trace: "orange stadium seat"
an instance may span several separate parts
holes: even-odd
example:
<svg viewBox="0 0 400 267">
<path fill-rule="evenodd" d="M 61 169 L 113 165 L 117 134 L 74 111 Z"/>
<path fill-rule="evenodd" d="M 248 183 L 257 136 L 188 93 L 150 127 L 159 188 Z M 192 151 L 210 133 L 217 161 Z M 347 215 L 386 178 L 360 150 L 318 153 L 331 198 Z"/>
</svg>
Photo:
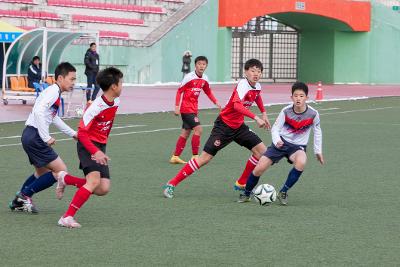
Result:
<svg viewBox="0 0 400 267">
<path fill-rule="evenodd" d="M 9 88 L 13 91 L 31 92 L 35 92 L 35 89 L 31 88 L 28 88 L 26 85 L 26 77 L 21 77 L 23 76 L 18 77 L 12 76 L 14 77 L 10 77 L 11 88 Z"/>
</svg>

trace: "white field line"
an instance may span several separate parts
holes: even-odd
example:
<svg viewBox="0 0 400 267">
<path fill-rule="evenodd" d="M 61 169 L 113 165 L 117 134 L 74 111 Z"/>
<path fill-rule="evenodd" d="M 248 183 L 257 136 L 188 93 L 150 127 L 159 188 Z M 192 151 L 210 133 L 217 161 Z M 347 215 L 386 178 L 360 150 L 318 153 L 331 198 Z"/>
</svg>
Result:
<svg viewBox="0 0 400 267">
<path fill-rule="evenodd" d="M 152 130 L 138 131 L 128 132 L 122 133 L 110 134 L 110 136 L 119 136 L 135 134 L 146 133 L 150 133 L 166 131 L 177 130 L 181 130 L 181 127 L 178 127 L 174 128 L 164 128 Z M 363 109 L 354 110 L 324 113 L 319 114 L 322 115 L 330 115 L 341 114 L 357 112 L 364 112 L 382 110 L 397 108 L 400 108 L 398 107 L 381 107 L 383 108 Z M 0 145 L 0 147 L 5 147 L 18 146 L 22 144 L 20 143 L 11 143 L 13 144 L 8 144 Z M 65 138 L 67 139 L 59 139 L 55 141 L 57 142 L 67 141 L 71 141 L 74 139 L 70 138 Z M 204 127 L 210 127 L 213 125 L 209 124 L 207 125 L 201 125 Z M 252 123 L 255 121 L 244 121 L 248 123 Z M 270 120 L 272 119 L 271 117 Z"/>
<path fill-rule="evenodd" d="M 128 128 L 141 127 L 145 127 L 148 125 L 126 125 L 124 126 L 120 126 L 112 127 L 112 129 L 123 129 Z M 21 136 L 19 135 L 14 135 L 16 136 L 12 136 L 0 137 L 0 140 L 4 139 L 8 139 L 21 138 Z M 50 135 L 55 135 L 62 134 L 62 132 L 58 132 L 60 131 L 56 132 L 51 132 Z"/>
</svg>

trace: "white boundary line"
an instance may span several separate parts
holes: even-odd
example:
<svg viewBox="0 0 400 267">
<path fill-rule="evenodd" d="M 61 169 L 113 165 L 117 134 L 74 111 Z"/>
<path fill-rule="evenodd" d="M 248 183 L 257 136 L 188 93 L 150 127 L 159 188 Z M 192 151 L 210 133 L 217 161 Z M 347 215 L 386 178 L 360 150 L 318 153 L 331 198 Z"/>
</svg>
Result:
<svg viewBox="0 0 400 267">
<path fill-rule="evenodd" d="M 148 125 L 127 125 L 125 126 L 120 126 L 112 127 L 112 129 L 123 129 L 128 128 L 141 127 L 145 127 Z M 21 136 L 19 135 L 14 135 L 16 136 L 12 136 L 0 137 L 0 140 L 4 139 L 8 139 L 21 138 Z M 61 132 L 51 132 L 50 135 L 57 135 L 63 133 Z"/>
<path fill-rule="evenodd" d="M 128 132 L 122 133 L 110 134 L 110 136 L 121 136 L 134 134 L 147 133 L 161 132 L 164 131 L 179 130 L 182 128 L 180 127 L 178 128 L 164 128 L 152 130 L 138 131 Z M 322 115 L 328 115 L 343 114 L 357 112 L 364 112 L 382 110 L 397 108 L 400 108 L 400 107 L 381 107 L 383 108 L 363 109 L 354 110 L 324 113 L 319 114 Z M 22 144 L 20 143 L 12 143 L 14 144 L 10 144 L 0 145 L 0 147 L 5 147 L 18 146 Z M 55 141 L 57 142 L 67 141 L 71 141 L 74 139 L 70 138 L 65 138 L 67 139 L 59 139 Z M 201 125 L 204 127 L 210 127 L 213 125 L 209 124 L 207 125 Z M 251 123 L 255 121 L 253 121 L 246 121 L 244 122 Z"/>
</svg>

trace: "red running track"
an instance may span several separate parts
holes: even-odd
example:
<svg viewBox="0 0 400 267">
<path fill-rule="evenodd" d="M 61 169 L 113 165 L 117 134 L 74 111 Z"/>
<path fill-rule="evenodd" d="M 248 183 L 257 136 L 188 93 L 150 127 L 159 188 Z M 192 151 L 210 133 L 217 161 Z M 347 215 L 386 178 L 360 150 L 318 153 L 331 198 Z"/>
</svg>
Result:
<svg viewBox="0 0 400 267">
<path fill-rule="evenodd" d="M 118 114 L 141 113 L 171 111 L 174 109 L 175 96 L 178 85 L 154 85 L 152 86 L 134 86 L 124 87 L 121 99 L 121 105 Z M 396 96 L 400 96 L 400 85 L 322 85 L 324 100 L 349 99 L 354 98 Z M 14 101 L 10 100 L 7 106 L 0 104 L 0 122 L 6 122 L 26 120 L 32 107 L 33 102 L 23 106 L 20 101 Z M 289 103 L 291 92 L 290 93 L 291 84 L 263 84 L 263 98 L 266 105 L 272 104 Z M 222 105 L 228 101 L 235 84 L 211 84 L 215 95 Z M 72 95 L 70 109 L 68 116 L 76 116 L 75 109 L 81 107 L 82 99 L 82 93 L 76 90 Z M 215 107 L 204 94 L 201 94 L 199 105 L 201 109 Z M 313 84 L 309 85 L 310 91 L 309 95 L 311 99 L 315 98 L 317 86 Z M 66 106 L 69 101 L 66 96 Z"/>
</svg>

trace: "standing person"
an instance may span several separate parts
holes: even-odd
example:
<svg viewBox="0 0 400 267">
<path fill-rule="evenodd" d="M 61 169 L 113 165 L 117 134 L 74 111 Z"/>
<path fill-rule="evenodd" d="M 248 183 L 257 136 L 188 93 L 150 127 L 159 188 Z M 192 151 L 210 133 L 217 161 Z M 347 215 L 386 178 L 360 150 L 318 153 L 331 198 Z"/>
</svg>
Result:
<svg viewBox="0 0 400 267">
<path fill-rule="evenodd" d="M 37 213 L 38 211 L 32 201 L 32 196 L 37 193 L 50 187 L 57 181 L 54 174 L 67 169 L 63 161 L 51 147 L 57 142 L 49 133 L 49 128 L 50 124 L 54 124 L 57 128 L 67 135 L 76 139 L 77 136 L 75 131 L 63 122 L 61 118 L 57 115 L 61 100 L 61 92 L 72 91 L 76 78 L 76 69 L 69 62 L 65 62 L 58 65 L 55 70 L 55 77 L 56 83 L 45 90 L 39 95 L 25 124 L 26 126 L 22 134 L 21 140 L 23 148 L 35 170 L 33 174 L 28 177 L 15 197 L 9 204 L 10 210 L 24 211 L 32 213 Z"/>
<path fill-rule="evenodd" d="M 115 68 L 111 67 L 100 71 L 96 79 L 104 93 L 101 97 L 97 98 L 86 110 L 79 124 L 78 131 L 78 138 L 77 151 L 80 162 L 80 166 L 86 178 L 86 182 L 82 184 L 80 179 L 69 175 L 64 172 L 58 174 L 59 180 L 58 187 L 63 190 L 66 185 L 74 185 L 79 188 L 76 192 L 67 210 L 59 220 L 57 225 L 70 228 L 80 228 L 81 226 L 74 218 L 75 214 L 84 204 L 89 198 L 93 194 L 100 196 L 106 195 L 109 191 L 111 183 L 108 164 L 110 159 L 106 154 L 106 147 L 108 139 L 119 104 L 119 97 L 121 93 L 123 73 Z"/>
<path fill-rule="evenodd" d="M 42 78 L 42 70 L 41 66 L 40 59 L 38 56 L 34 56 L 28 68 L 28 87 L 30 88 L 34 88 L 33 82 L 40 84 L 40 82 Z"/>
<path fill-rule="evenodd" d="M 164 197 L 173 199 L 175 187 L 194 172 L 207 163 L 223 148 L 233 141 L 240 145 L 245 147 L 253 153 L 247 163 L 245 169 L 236 184 L 240 181 L 243 188 L 246 183 L 247 178 L 256 165 L 261 155 L 265 152 L 266 148 L 261 140 L 244 122 L 244 116 L 248 117 L 254 120 L 260 128 L 270 128 L 270 124 L 263 103 L 261 95 L 261 86 L 258 82 L 261 76 L 263 69 L 262 63 L 256 59 L 250 59 L 245 64 L 245 70 L 246 78 L 239 81 L 232 94 L 227 105 L 223 109 L 215 121 L 211 134 L 204 147 L 203 151 L 199 157 L 191 159 L 178 173 L 175 177 L 168 181 L 164 188 Z M 255 101 L 262 114 L 262 119 L 255 115 L 249 109 Z"/>
<path fill-rule="evenodd" d="M 203 90 L 210 100 L 221 110 L 221 107 L 210 88 L 208 78 L 204 73 L 208 64 L 208 59 L 204 56 L 198 56 L 195 60 L 195 70 L 184 77 L 180 87 L 177 91 L 175 105 L 175 115 L 177 116 L 181 115 L 182 121 L 183 121 L 181 133 L 177 141 L 175 150 L 170 160 L 170 164 L 182 164 L 187 163 L 181 159 L 180 156 L 185 147 L 188 138 L 193 130 L 193 133 L 191 141 L 192 149 L 192 158 L 198 157 L 198 155 L 202 130 L 198 116 L 198 99 L 201 92 Z"/>
<path fill-rule="evenodd" d="M 183 77 L 187 74 L 191 72 L 191 68 L 190 63 L 191 65 L 191 59 L 192 55 L 190 51 L 185 51 L 182 60 L 182 68 L 181 70 L 183 74 Z"/>
<path fill-rule="evenodd" d="M 272 165 L 279 162 L 283 157 L 287 158 L 289 163 L 294 165 L 289 173 L 286 181 L 278 194 L 278 199 L 282 205 L 288 205 L 288 196 L 287 192 L 297 182 L 304 170 L 307 161 L 306 148 L 312 128 L 314 132 L 314 152 L 318 161 L 324 165 L 324 160 L 322 152 L 322 132 L 320 126 L 320 120 L 318 111 L 306 104 L 308 97 L 308 86 L 301 82 L 293 83 L 291 99 L 294 103 L 282 109 L 272 128 L 272 143 L 259 161 L 253 172 L 249 176 L 244 193 L 240 195 L 239 202 L 248 202 L 252 191 L 257 184 L 261 175 Z"/>
<path fill-rule="evenodd" d="M 85 56 L 84 61 L 86 67 L 85 70 L 85 74 L 87 77 L 87 88 L 93 88 L 94 85 L 93 93 L 90 89 L 86 89 L 86 99 L 89 104 L 93 102 L 96 98 L 97 95 L 99 91 L 99 87 L 96 82 L 96 77 L 99 71 L 99 55 L 96 50 L 97 48 L 96 43 L 91 43 L 89 48 L 86 52 Z"/>
</svg>

